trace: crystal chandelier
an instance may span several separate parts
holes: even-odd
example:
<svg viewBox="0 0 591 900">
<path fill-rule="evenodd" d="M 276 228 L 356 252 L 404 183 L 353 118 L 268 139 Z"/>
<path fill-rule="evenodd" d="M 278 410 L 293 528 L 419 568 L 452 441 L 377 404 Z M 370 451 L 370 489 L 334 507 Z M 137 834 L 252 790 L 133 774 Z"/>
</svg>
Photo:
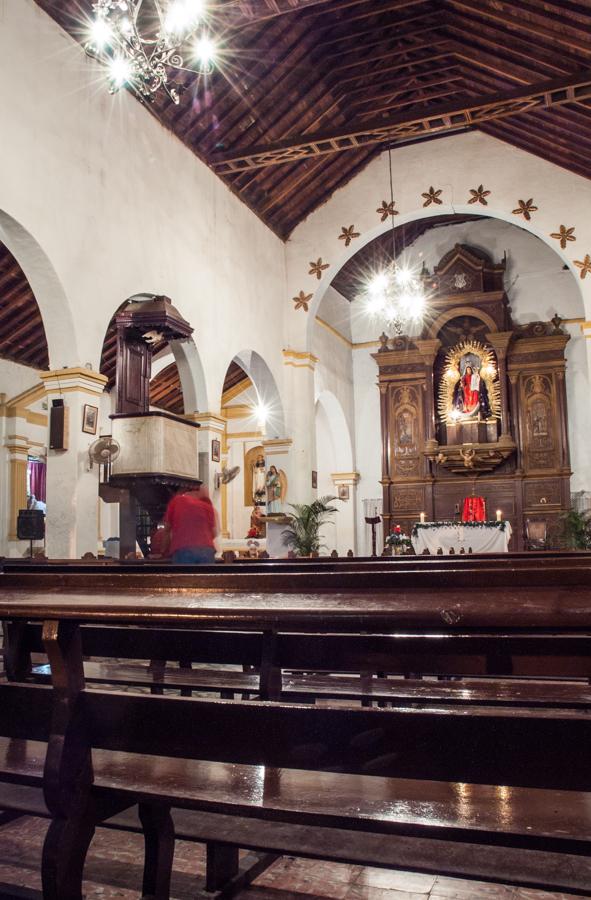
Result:
<svg viewBox="0 0 591 900">
<path fill-rule="evenodd" d="M 151 0 L 144 6 L 144 0 L 97 0 L 93 3 L 94 17 L 90 27 L 90 36 L 84 48 L 86 53 L 104 64 L 107 68 L 111 94 L 128 85 L 142 101 L 151 101 L 161 88 L 175 104 L 179 103 L 179 87 L 169 80 L 171 69 L 186 69 L 182 53 L 190 51 L 191 57 L 189 70 L 207 74 L 213 70 L 216 52 L 215 46 L 206 31 L 198 32 L 203 23 L 205 8 L 204 0 Z"/>
<path fill-rule="evenodd" d="M 373 276 L 360 296 L 371 315 L 382 320 L 396 335 L 400 335 L 412 324 L 420 322 L 425 312 L 426 298 L 424 287 L 424 268 L 419 272 L 406 264 L 400 265 L 397 261 L 394 218 L 392 215 L 392 228 L 391 232 L 392 244 L 392 257 L 390 262 L 384 266 L 382 270 Z M 390 209 L 394 208 L 391 151 L 390 147 L 388 151 L 390 186 Z"/>
</svg>

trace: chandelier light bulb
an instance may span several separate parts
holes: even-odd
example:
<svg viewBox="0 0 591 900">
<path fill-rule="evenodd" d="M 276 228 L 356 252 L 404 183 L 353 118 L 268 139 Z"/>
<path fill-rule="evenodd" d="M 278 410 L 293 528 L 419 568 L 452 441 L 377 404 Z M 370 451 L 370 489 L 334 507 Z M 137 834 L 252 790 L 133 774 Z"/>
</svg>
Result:
<svg viewBox="0 0 591 900">
<path fill-rule="evenodd" d="M 198 0 L 175 0 L 169 6 L 167 15 L 165 21 L 165 29 L 178 35 L 193 30 L 198 23 L 203 13 L 203 3 Z"/>
<path fill-rule="evenodd" d="M 388 275 L 384 272 L 380 272 L 373 277 L 369 284 L 369 293 L 374 297 L 378 297 L 384 294 L 388 286 Z"/>
<path fill-rule="evenodd" d="M 109 72 L 111 80 L 116 88 L 120 88 L 129 80 L 132 74 L 132 67 L 128 60 L 121 57 L 116 57 L 111 60 L 109 67 Z"/>
<path fill-rule="evenodd" d="M 213 68 L 213 64 L 216 56 L 217 50 L 215 43 L 208 35 L 202 34 L 196 42 L 194 47 L 195 57 L 201 72 L 210 72 Z"/>
<path fill-rule="evenodd" d="M 90 31 L 90 39 L 92 44 L 97 50 L 101 50 L 111 43 L 113 36 L 113 32 L 111 26 L 106 22 L 104 18 L 99 17 L 92 23 Z"/>
</svg>

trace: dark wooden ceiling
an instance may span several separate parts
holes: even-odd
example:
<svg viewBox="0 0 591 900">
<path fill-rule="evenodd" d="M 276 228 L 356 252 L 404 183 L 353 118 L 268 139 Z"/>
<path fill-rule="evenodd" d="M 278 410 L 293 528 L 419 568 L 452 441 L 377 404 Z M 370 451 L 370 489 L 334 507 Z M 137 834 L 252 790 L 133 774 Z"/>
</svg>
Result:
<svg viewBox="0 0 591 900">
<path fill-rule="evenodd" d="M 49 362 L 47 342 L 39 307 L 25 274 L 16 260 L 4 245 L 0 242 L 0 357 L 39 369 L 49 369 Z"/>
<path fill-rule="evenodd" d="M 176 363 L 171 363 L 150 381 L 150 404 L 179 415 L 185 413 L 182 389 L 178 369 Z M 232 361 L 227 371 L 223 387 L 223 392 L 235 387 L 242 382 L 248 382 L 248 376 L 237 362 Z"/>
<path fill-rule="evenodd" d="M 461 224 L 471 221 L 487 219 L 486 216 L 464 214 L 442 215 L 410 222 L 384 233 L 363 247 L 347 261 L 330 284 L 350 301 L 354 300 L 361 290 L 366 286 L 372 275 L 381 270 L 392 259 L 394 243 L 396 257 L 404 253 L 404 249 L 409 247 L 424 233 L 434 228 Z"/>
<path fill-rule="evenodd" d="M 591 73 L 591 2 L 585 0 L 304 0 L 218 0 L 214 30 L 223 33 L 225 48 L 220 70 L 207 80 L 192 73 L 182 74 L 185 89 L 178 107 L 162 95 L 149 108 L 156 117 L 223 177 L 231 189 L 282 238 L 360 170 L 394 138 L 382 129 L 399 121 L 412 121 L 446 111 L 471 108 L 494 95 L 527 94 L 555 78 L 569 84 L 588 83 L 584 90 L 554 93 L 557 105 L 488 118 L 484 115 L 458 115 L 457 121 L 478 121 L 481 130 L 586 177 L 591 177 Z M 82 40 L 81 20 L 91 13 L 91 0 L 36 0 L 39 4 L 78 40 Z M 222 161 L 308 141 L 305 159 L 258 165 L 233 173 Z M 374 142 L 360 147 L 355 135 L 372 130 Z M 332 135 L 322 156 L 313 139 Z M 403 128 L 397 140 L 408 140 Z"/>
</svg>

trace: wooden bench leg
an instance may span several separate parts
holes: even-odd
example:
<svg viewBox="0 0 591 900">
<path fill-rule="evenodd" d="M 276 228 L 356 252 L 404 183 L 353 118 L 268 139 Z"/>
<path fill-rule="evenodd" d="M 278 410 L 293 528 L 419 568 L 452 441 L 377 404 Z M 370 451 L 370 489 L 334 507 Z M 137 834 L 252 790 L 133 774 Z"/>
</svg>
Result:
<svg viewBox="0 0 591 900">
<path fill-rule="evenodd" d="M 206 847 L 206 891 L 214 891 L 221 890 L 231 879 L 235 878 L 239 870 L 239 848 L 234 845 L 229 845 L 207 842 Z"/>
<path fill-rule="evenodd" d="M 87 814 L 69 818 L 56 817 L 51 821 L 44 842 L 42 857 L 42 883 L 44 900 L 82 900 L 82 881 L 85 859 L 95 831 L 95 817 Z"/>
<path fill-rule="evenodd" d="M 145 848 L 144 872 L 142 894 L 143 900 L 168 900 L 174 853 L 175 835 L 174 823 L 170 813 L 170 806 L 146 804 L 139 803 L 139 816 L 143 829 Z"/>
</svg>

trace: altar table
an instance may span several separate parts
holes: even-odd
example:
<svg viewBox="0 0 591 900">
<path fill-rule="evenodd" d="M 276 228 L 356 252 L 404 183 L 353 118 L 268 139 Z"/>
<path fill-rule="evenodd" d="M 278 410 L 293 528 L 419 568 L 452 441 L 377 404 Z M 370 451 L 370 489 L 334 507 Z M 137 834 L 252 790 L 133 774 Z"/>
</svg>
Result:
<svg viewBox="0 0 591 900">
<path fill-rule="evenodd" d="M 463 548 L 466 554 L 471 547 L 473 553 L 491 553 L 508 552 L 512 530 L 509 521 L 480 523 L 444 522 L 418 523 L 414 526 L 411 538 L 415 553 L 420 556 L 426 548 L 432 554 L 437 554 L 438 548 L 442 549 L 444 554 L 449 554 L 451 547 L 457 554 Z"/>
</svg>

